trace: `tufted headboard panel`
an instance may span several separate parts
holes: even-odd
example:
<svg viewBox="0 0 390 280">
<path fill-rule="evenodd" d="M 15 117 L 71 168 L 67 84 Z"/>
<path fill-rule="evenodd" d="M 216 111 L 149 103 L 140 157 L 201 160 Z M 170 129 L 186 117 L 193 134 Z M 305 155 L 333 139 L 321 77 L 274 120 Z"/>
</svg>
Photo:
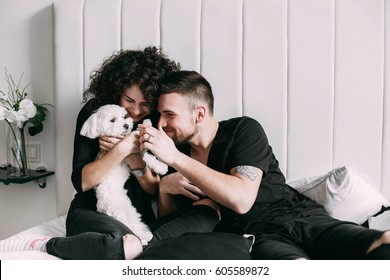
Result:
<svg viewBox="0 0 390 280">
<path fill-rule="evenodd" d="M 215 96 L 215 115 L 220 119 L 243 115 L 254 117 L 263 125 L 283 171 L 289 180 L 322 174 L 340 165 L 352 165 L 372 178 L 376 186 L 390 199 L 390 67 L 390 1 L 348 0 L 141 0 L 55 0 L 54 5 L 55 29 L 56 131 L 56 171 L 59 215 L 66 212 L 73 192 L 70 180 L 74 130 L 83 91 L 87 88 L 91 71 L 115 50 L 131 48 L 142 48 L 148 45 L 158 45 L 172 58 L 180 62 L 183 68 L 201 72 L 212 84 Z"/>
</svg>

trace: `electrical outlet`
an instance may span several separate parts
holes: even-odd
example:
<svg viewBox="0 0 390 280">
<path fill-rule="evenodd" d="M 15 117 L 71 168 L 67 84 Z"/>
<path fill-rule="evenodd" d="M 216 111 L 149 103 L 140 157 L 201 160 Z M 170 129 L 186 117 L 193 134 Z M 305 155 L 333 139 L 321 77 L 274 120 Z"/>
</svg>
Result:
<svg viewBox="0 0 390 280">
<path fill-rule="evenodd" d="M 27 153 L 27 157 L 30 162 L 40 162 L 41 160 L 41 144 L 39 143 L 29 143 L 27 144 L 26 145 Z"/>
</svg>

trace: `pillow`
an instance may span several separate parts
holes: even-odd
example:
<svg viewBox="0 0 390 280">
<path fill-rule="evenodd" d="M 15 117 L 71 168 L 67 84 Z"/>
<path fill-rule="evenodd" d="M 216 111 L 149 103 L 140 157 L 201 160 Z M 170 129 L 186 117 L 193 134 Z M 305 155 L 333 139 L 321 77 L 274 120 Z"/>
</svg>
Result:
<svg viewBox="0 0 390 280">
<path fill-rule="evenodd" d="M 289 183 L 289 185 L 311 199 L 322 205 L 331 217 L 342 220 L 354 222 L 358 224 L 362 224 L 372 216 L 380 211 L 382 207 L 390 204 L 386 199 L 373 185 L 369 183 L 370 180 L 364 178 L 354 167 L 348 166 L 343 167 L 334 169 L 325 175 L 297 180 Z"/>
<path fill-rule="evenodd" d="M 150 244 L 141 255 L 135 258 L 141 260 L 251 260 L 250 249 L 252 244 L 251 240 L 239 235 L 229 233 L 217 232 L 209 232 L 207 233 L 187 233 L 180 236 L 164 240 L 156 241 Z"/>
<path fill-rule="evenodd" d="M 382 210 L 378 213 L 368 219 L 368 227 L 372 229 L 375 229 L 385 231 L 390 230 L 390 207 L 382 207 Z"/>
</svg>

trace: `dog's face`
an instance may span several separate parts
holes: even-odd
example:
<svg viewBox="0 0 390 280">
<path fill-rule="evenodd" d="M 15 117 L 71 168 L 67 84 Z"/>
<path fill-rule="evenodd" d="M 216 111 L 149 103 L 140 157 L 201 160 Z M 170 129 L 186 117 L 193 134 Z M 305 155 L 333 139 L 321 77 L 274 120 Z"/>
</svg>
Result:
<svg viewBox="0 0 390 280">
<path fill-rule="evenodd" d="M 133 127 L 133 122 L 132 118 L 126 118 L 127 112 L 123 107 L 116 105 L 106 105 L 101 107 L 87 119 L 82 128 L 80 134 L 89 138 L 94 138 L 98 137 L 102 135 L 113 136 L 125 135 L 130 133 Z"/>
</svg>

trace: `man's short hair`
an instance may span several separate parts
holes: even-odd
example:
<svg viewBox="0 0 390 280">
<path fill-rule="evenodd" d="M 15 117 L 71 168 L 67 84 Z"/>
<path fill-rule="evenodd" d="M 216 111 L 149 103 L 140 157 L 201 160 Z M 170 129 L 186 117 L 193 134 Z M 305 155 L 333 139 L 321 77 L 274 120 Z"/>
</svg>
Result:
<svg viewBox="0 0 390 280">
<path fill-rule="evenodd" d="M 190 109 L 194 110 L 200 101 L 206 103 L 210 115 L 213 115 L 214 105 L 214 97 L 212 91 L 211 85 L 209 83 L 202 75 L 195 71 L 186 71 L 181 71 L 173 72 L 164 77 L 161 82 L 159 91 L 160 95 L 162 94 L 177 93 L 187 98 L 189 105 Z"/>
</svg>

